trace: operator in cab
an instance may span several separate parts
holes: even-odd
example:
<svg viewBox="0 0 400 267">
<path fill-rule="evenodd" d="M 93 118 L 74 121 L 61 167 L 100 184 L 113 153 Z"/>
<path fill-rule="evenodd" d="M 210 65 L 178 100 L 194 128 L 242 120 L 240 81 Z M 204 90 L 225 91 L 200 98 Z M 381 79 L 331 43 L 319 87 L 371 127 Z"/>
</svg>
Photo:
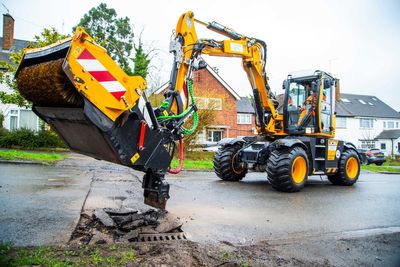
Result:
<svg viewBox="0 0 400 267">
<path fill-rule="evenodd" d="M 300 125 L 303 123 L 303 120 L 308 120 L 308 117 L 315 117 L 316 94 L 317 93 L 312 90 L 311 83 L 306 81 L 305 85 L 306 97 L 307 97 L 302 107 L 300 107 L 300 113 L 301 111 L 297 124 Z"/>
</svg>

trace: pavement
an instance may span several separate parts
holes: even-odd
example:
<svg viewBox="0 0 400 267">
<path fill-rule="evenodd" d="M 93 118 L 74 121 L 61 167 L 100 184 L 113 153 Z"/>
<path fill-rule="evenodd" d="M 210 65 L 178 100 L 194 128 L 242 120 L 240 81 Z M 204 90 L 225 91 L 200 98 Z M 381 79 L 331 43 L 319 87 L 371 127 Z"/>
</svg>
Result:
<svg viewBox="0 0 400 267">
<path fill-rule="evenodd" d="M 392 255 L 394 250 L 400 256 L 399 234 L 400 230 L 400 175 L 388 175 L 363 172 L 355 186 L 349 187 L 334 186 L 323 176 L 310 177 L 308 183 L 301 192 L 291 194 L 278 192 L 272 189 L 266 178 L 266 173 L 249 173 L 243 181 L 235 183 L 221 181 L 211 172 L 184 172 L 178 175 L 168 175 L 167 179 L 171 186 L 171 198 L 167 204 L 168 211 L 184 220 L 183 230 L 187 232 L 191 240 L 203 243 L 215 243 L 224 242 L 249 245 L 265 241 L 272 245 L 289 246 L 295 241 L 300 242 L 309 241 L 308 246 L 317 244 L 326 249 L 330 247 L 314 241 L 328 238 L 334 240 L 345 239 L 368 240 L 356 247 L 362 252 L 373 237 L 384 235 L 392 237 L 390 242 L 374 239 L 377 248 L 384 246 L 389 247 L 385 253 Z M 58 244 L 67 242 L 80 216 L 81 211 L 107 207 L 119 208 L 123 207 L 144 208 L 141 185 L 141 178 L 143 174 L 122 166 L 99 161 L 72 153 L 70 158 L 54 166 L 20 165 L 1 163 L 0 168 L 0 242 L 10 241 L 17 245 L 31 245 Z"/>
</svg>

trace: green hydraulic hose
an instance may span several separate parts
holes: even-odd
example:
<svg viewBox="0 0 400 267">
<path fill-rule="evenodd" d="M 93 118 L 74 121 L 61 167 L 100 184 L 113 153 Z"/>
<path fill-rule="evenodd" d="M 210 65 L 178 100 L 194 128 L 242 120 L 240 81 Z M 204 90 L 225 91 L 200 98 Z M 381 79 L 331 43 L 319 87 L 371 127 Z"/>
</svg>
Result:
<svg viewBox="0 0 400 267">
<path fill-rule="evenodd" d="M 183 128 L 183 134 L 187 134 L 188 135 L 193 134 L 196 129 L 198 125 L 198 114 L 197 110 L 195 110 L 193 116 L 193 124 L 192 128 L 189 129 Z M 185 111 L 178 115 L 162 116 L 157 117 L 158 120 L 169 119 L 178 119 L 184 117 L 190 110 L 191 109 L 186 109 Z M 195 106 L 195 101 L 192 84 L 192 80 L 189 79 L 187 84 L 191 100 L 192 101 L 192 105 Z"/>
<path fill-rule="evenodd" d="M 193 117 L 193 123 L 192 128 L 189 129 L 183 128 L 183 133 L 189 135 L 194 133 L 197 128 L 198 124 L 198 113 L 197 108 L 194 112 Z M 188 86 L 190 97 L 191 97 L 192 105 L 195 106 L 195 101 L 192 84 L 192 80 L 188 80 Z"/>
</svg>

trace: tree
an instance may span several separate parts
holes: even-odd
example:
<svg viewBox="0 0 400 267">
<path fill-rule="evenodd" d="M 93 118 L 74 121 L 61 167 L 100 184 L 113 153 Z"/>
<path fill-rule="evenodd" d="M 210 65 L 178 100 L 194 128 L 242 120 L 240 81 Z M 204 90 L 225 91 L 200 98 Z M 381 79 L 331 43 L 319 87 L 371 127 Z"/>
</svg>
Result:
<svg viewBox="0 0 400 267">
<path fill-rule="evenodd" d="M 89 10 L 81 19 L 78 25 L 73 28 L 74 32 L 78 26 L 83 27 L 95 40 L 98 43 L 106 49 L 113 59 L 117 61 L 124 70 L 127 73 L 131 75 L 133 73 L 127 60 L 131 54 L 134 34 L 130 25 L 130 21 L 128 17 L 118 18 L 115 9 L 107 7 L 106 3 L 101 3 L 100 5 Z"/>
<path fill-rule="evenodd" d="M 95 40 L 98 43 L 105 48 L 113 59 L 117 61 L 124 71 L 129 75 L 138 75 L 146 78 L 149 72 L 150 63 L 153 57 L 157 55 L 156 50 L 151 47 L 147 48 L 143 42 L 141 37 L 143 32 L 140 33 L 136 43 L 135 44 L 133 30 L 130 24 L 130 20 L 128 17 L 118 18 L 116 11 L 112 8 L 108 8 L 105 3 L 101 3 L 100 5 L 91 9 L 83 16 L 78 25 L 73 28 L 74 32 L 78 26 L 83 27 Z M 134 57 L 130 57 L 133 49 L 134 53 Z M 132 70 L 130 62 L 134 65 Z"/>
<path fill-rule="evenodd" d="M 136 56 L 132 58 L 132 60 L 134 64 L 134 68 L 133 75 L 138 75 L 144 78 L 145 79 L 148 73 L 150 61 L 149 57 L 149 53 L 151 52 L 145 53 L 144 49 L 143 44 L 139 38 L 139 42 L 138 45 L 134 45 L 135 55 Z"/>
<path fill-rule="evenodd" d="M 4 91 L 0 91 L 0 102 L 7 104 L 15 104 L 22 107 L 23 106 L 27 107 L 31 104 L 23 98 L 20 94 L 17 88 L 16 82 L 14 77 L 17 67 L 21 62 L 24 52 L 22 49 L 21 51 L 12 53 L 10 55 L 11 64 L 5 61 L 0 61 L 0 67 L 6 71 L 0 73 L 0 83 L 4 85 L 10 89 L 6 92 Z M 38 35 L 34 36 L 34 41 L 29 43 L 28 48 L 37 48 L 46 46 L 56 42 L 56 41 L 61 40 L 68 37 L 57 32 L 55 28 L 48 28 L 50 29 L 45 29 Z"/>
<path fill-rule="evenodd" d="M 198 139 L 200 134 L 207 130 L 207 126 L 211 125 L 215 122 L 216 114 L 215 108 L 209 108 L 205 109 L 198 109 L 198 118 L 199 122 L 197 127 L 193 134 L 185 136 L 184 141 L 184 148 L 186 152 L 191 150 L 196 143 Z M 191 127 L 193 123 L 193 117 L 192 115 L 184 124 L 185 128 L 191 128 Z"/>
</svg>

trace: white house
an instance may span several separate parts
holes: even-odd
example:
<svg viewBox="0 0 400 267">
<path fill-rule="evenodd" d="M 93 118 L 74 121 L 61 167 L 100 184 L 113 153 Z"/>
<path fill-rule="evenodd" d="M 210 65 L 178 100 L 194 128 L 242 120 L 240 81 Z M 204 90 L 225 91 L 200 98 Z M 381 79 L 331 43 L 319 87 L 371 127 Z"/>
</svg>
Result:
<svg viewBox="0 0 400 267">
<path fill-rule="evenodd" d="M 351 142 L 358 148 L 379 148 L 383 150 L 386 155 L 390 154 L 389 145 L 380 145 L 383 143 L 387 142 L 376 138 L 384 131 L 389 130 L 400 129 L 400 114 L 395 110 L 383 102 L 376 96 L 348 94 L 342 93 L 340 102 L 336 103 L 336 138 Z M 399 144 L 395 142 L 394 151 L 398 154 Z"/>
<path fill-rule="evenodd" d="M 26 128 L 37 131 L 39 128 L 40 119 L 34 114 L 32 110 L 26 108 L 22 108 L 12 104 L 2 104 L 0 101 L 0 111 L 4 116 L 3 127 L 9 130 L 15 130 L 21 128 Z M 5 61 L 12 64 L 10 60 L 10 53 L 17 52 L 27 47 L 30 42 L 25 40 L 14 39 L 14 20 L 12 16 L 8 14 L 3 14 L 3 37 L 0 37 L 0 60 Z M 11 90 L 5 85 L 0 83 L 0 91 L 8 92 Z M 0 71 L 5 71 L 4 69 L 0 69 Z"/>
<path fill-rule="evenodd" d="M 386 152 L 387 155 L 391 155 L 392 156 L 396 155 L 400 155 L 400 129 L 396 129 L 394 130 L 385 130 L 380 133 L 375 139 L 376 139 L 377 143 L 379 143 L 378 148 Z"/>
</svg>

